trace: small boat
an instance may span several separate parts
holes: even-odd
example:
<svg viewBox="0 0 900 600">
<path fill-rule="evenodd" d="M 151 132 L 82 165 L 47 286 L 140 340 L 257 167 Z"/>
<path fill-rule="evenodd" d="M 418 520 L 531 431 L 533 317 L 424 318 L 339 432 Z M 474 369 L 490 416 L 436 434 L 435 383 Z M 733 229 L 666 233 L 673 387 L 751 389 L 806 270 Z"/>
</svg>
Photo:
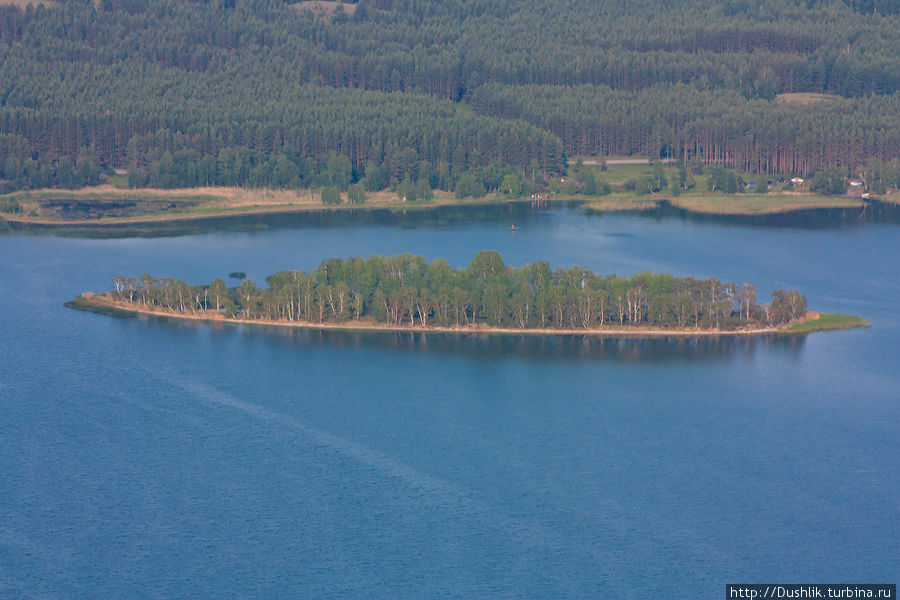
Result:
<svg viewBox="0 0 900 600">
<path fill-rule="evenodd" d="M 518 226 L 512 225 L 507 228 L 510 231 L 516 231 L 520 228 L 516 227 Z"/>
</svg>

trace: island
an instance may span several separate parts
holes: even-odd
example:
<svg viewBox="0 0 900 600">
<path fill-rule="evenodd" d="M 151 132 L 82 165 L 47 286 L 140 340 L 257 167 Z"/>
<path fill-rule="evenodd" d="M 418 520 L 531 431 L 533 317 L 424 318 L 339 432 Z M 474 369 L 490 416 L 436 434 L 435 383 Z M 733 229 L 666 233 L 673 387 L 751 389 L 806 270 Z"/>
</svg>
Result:
<svg viewBox="0 0 900 600">
<path fill-rule="evenodd" d="M 466 268 L 452 268 L 445 259 L 428 260 L 411 254 L 327 259 L 311 271 L 283 270 L 266 278 L 266 288 L 245 277 L 238 286 L 228 287 L 220 277 L 205 285 L 192 285 L 169 277 L 157 278 L 147 274 L 136 277 L 113 276 L 111 292 L 85 293 L 66 305 L 72 308 L 114 315 L 144 314 L 199 320 L 307 328 L 516 334 L 619 335 L 657 336 L 668 335 L 736 335 L 790 333 L 869 326 L 864 319 L 847 315 L 821 314 L 808 311 L 806 297 L 796 290 L 775 289 L 769 302 L 758 303 L 756 285 L 725 283 L 715 278 L 699 279 L 644 271 L 629 277 L 596 274 L 584 267 L 553 268 L 544 260 L 518 267 L 507 266 L 496 250 L 479 251 Z"/>
</svg>

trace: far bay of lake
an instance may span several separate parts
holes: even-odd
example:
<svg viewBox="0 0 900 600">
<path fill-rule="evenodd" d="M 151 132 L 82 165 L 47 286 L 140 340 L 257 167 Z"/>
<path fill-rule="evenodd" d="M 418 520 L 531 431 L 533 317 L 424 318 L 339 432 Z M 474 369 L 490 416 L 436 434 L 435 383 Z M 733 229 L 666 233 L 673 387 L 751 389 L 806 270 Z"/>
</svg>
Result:
<svg viewBox="0 0 900 600">
<path fill-rule="evenodd" d="M 273 597 L 352 598 L 720 598 L 727 582 L 896 582 L 900 569 L 900 330 L 900 230 L 893 224 L 816 217 L 816 228 L 797 227 L 797 219 L 751 226 L 747 223 L 627 214 L 589 216 L 574 208 L 491 210 L 476 220 L 447 217 L 332 218 L 280 229 L 162 238 L 78 239 L 0 235 L 0 277 L 5 302 L 0 327 L 0 598 Z M 107 317 L 65 309 L 61 304 L 83 291 L 108 289 L 112 274 L 171 276 L 199 284 L 238 270 L 259 281 L 279 269 L 312 267 L 327 257 L 409 252 L 463 266 L 481 249 L 498 249 L 509 265 L 542 260 L 626 275 L 643 269 L 756 284 L 764 294 L 782 286 L 806 292 L 813 310 L 857 314 L 871 320 L 872 328 L 789 337 L 642 340 L 315 332 Z"/>
</svg>

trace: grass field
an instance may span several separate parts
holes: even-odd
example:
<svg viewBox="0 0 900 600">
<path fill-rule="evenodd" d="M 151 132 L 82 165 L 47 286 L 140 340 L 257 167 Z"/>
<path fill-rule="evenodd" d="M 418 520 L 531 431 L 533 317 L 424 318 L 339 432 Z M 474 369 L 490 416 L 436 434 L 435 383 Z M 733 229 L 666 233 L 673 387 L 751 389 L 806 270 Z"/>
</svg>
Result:
<svg viewBox="0 0 900 600">
<path fill-rule="evenodd" d="M 806 105 L 818 102 L 840 100 L 841 96 L 819 93 L 785 93 L 776 95 L 775 102 L 780 103 Z"/>
<path fill-rule="evenodd" d="M 36 7 L 40 4 L 48 8 L 54 7 L 58 5 L 58 2 L 51 0 L 0 0 L 0 6 L 12 6 L 25 10 L 29 4 Z"/>
<path fill-rule="evenodd" d="M 761 215 L 819 208 L 849 208 L 863 206 L 865 202 L 858 197 L 844 196 L 825 196 L 802 191 L 776 191 L 774 187 L 769 193 L 748 192 L 735 194 L 727 194 L 707 190 L 708 175 L 693 175 L 695 187 L 675 197 L 668 188 L 651 195 L 638 195 L 631 191 L 624 191 L 621 186 L 629 179 L 637 179 L 650 175 L 654 167 L 646 164 L 619 164 L 610 166 L 600 176 L 617 190 L 608 196 L 588 200 L 587 208 L 598 211 L 637 210 L 653 207 L 664 199 L 674 206 L 693 212 L 709 214 L 738 215 Z M 668 166 L 665 170 L 666 177 L 671 181 L 677 170 Z M 900 193 L 895 200 L 900 204 Z"/>
<path fill-rule="evenodd" d="M 793 211 L 820 208 L 848 208 L 862 206 L 863 202 L 857 199 L 842 196 L 832 197 L 798 193 L 794 194 L 775 193 L 767 194 L 725 194 L 713 192 L 686 193 L 679 196 L 673 196 L 663 193 L 645 196 L 636 196 L 632 193 L 619 192 L 608 196 L 587 200 L 586 207 L 599 212 L 629 210 L 642 210 L 656 206 L 662 201 L 666 201 L 673 206 L 695 213 L 728 215 L 754 215 L 775 214 Z"/>
<path fill-rule="evenodd" d="M 761 194 L 748 193 L 742 194 L 725 194 L 713 192 L 690 192 L 669 199 L 672 205 L 694 212 L 712 214 L 757 215 L 778 213 L 819 208 L 849 208 L 863 206 L 864 202 L 859 199 L 846 196 L 822 196 L 810 193 L 776 192 Z"/>
<path fill-rule="evenodd" d="M 893 190 L 885 194 L 880 194 L 876 197 L 880 201 L 896 205 L 900 205 L 900 191 Z"/>
<path fill-rule="evenodd" d="M 651 209 L 659 206 L 660 199 L 649 197 L 643 197 L 627 196 L 620 194 L 605 196 L 598 199 L 592 199 L 585 203 L 585 208 L 598 212 L 634 211 Z"/>
<path fill-rule="evenodd" d="M 650 175 L 653 167 L 647 164 L 626 164 L 624 165 L 609 165 L 607 171 L 601 173 L 601 177 L 611 185 L 622 185 L 629 179 L 638 179 L 641 177 Z"/>
<path fill-rule="evenodd" d="M 297 12 L 306 10 L 311 11 L 315 16 L 319 17 L 332 18 L 337 9 L 338 5 L 342 4 L 344 12 L 347 16 L 351 16 L 356 12 L 357 4 L 343 3 L 327 0 L 305 0 L 291 5 Z"/>
<path fill-rule="evenodd" d="M 862 318 L 857 316 L 833 313 L 814 313 L 816 317 L 808 320 L 796 323 L 780 329 L 780 332 L 787 333 L 806 333 L 816 331 L 848 329 L 859 327 L 866 327 L 871 326 L 869 322 Z"/>
</svg>

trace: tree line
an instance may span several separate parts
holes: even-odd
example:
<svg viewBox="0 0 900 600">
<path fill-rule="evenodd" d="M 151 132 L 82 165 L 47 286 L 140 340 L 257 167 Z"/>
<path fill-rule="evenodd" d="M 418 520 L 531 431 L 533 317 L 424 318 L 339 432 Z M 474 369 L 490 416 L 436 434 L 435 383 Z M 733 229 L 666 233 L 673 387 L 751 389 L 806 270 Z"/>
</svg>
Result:
<svg viewBox="0 0 900 600">
<path fill-rule="evenodd" d="M 807 105 L 747 98 L 733 90 L 707 90 L 681 84 L 649 87 L 637 92 L 623 92 L 604 86 L 483 86 L 470 96 L 470 104 L 475 110 L 507 119 L 522 119 L 559 135 L 568 156 L 631 155 L 718 164 L 745 172 L 810 174 L 827 168 L 840 168 L 847 174 L 870 161 L 885 162 L 896 159 L 900 141 L 900 94 L 859 99 L 828 98 Z"/>
<path fill-rule="evenodd" d="M 200 86 L 185 74 L 168 81 L 170 91 L 183 91 L 190 100 L 173 93 L 171 101 L 156 99 L 146 86 L 157 85 L 151 81 L 135 82 L 135 94 L 113 99 L 98 97 L 71 76 L 65 96 L 77 99 L 76 105 L 60 103 L 51 114 L 35 115 L 32 111 L 0 109 L 0 172 L 0 176 L 18 187 L 67 187 L 94 180 L 79 175 L 83 169 L 95 175 L 103 164 L 127 169 L 132 187 L 191 187 L 211 185 L 282 188 L 333 185 L 337 175 L 340 189 L 365 177 L 376 191 L 407 178 L 430 180 L 431 188 L 452 189 L 460 175 L 489 165 L 552 174 L 565 170 L 565 156 L 557 136 L 527 123 L 479 115 L 467 107 L 424 96 L 302 86 L 284 91 L 271 82 L 216 98 L 222 91 Z M 114 114 L 99 119 L 94 115 L 105 107 Z M 334 155 L 342 157 L 339 174 L 335 173 Z M 54 178 L 53 173 L 70 173 L 63 186 L 63 177 Z"/>
<path fill-rule="evenodd" d="M 759 304 L 755 285 L 724 283 L 715 278 L 699 279 L 647 272 L 628 277 L 596 274 L 583 267 L 555 268 L 543 260 L 521 267 L 506 266 L 497 251 L 480 251 L 465 268 L 453 268 L 442 258 L 429 262 L 421 256 L 403 255 L 327 259 L 311 271 L 287 270 L 268 276 L 265 288 L 248 279 L 231 288 L 219 277 L 207 285 L 193 286 L 173 278 L 155 278 L 147 273 L 138 278 L 113 277 L 113 295 L 118 302 L 188 314 L 220 314 L 233 318 L 311 323 L 373 322 L 401 326 L 477 327 L 587 329 L 610 326 L 732 330 L 763 325 L 776 326 L 804 316 L 807 298 L 795 290 L 775 290 L 770 302 Z"/>
</svg>

